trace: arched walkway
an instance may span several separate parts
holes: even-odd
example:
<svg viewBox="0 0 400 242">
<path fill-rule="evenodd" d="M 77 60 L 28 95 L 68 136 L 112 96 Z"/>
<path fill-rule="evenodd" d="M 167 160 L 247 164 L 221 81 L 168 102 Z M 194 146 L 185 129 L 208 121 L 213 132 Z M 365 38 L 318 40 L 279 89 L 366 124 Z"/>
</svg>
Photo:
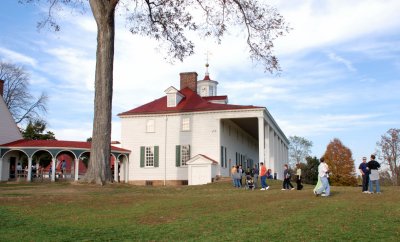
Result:
<svg viewBox="0 0 400 242">
<path fill-rule="evenodd" d="M 91 142 L 85 142 L 66 141 L 50 140 L 19 140 L 10 143 L 4 144 L 0 146 L 0 181 L 17 180 L 25 180 L 30 182 L 34 179 L 49 179 L 54 182 L 57 179 L 68 179 L 77 180 L 86 173 L 87 163 L 90 157 Z M 123 180 L 127 182 L 127 167 L 130 151 L 119 147 L 111 146 L 110 165 L 116 167 L 116 162 L 119 168 L 112 170 L 115 183 Z M 124 174 L 121 175 L 122 166 Z"/>
</svg>

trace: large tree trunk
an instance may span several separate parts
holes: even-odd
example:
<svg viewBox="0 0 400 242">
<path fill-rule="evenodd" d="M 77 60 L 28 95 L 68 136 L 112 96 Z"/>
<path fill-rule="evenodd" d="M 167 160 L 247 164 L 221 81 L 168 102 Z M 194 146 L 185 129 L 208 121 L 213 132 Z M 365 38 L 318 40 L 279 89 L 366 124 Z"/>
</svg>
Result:
<svg viewBox="0 0 400 242">
<path fill-rule="evenodd" d="M 90 0 L 91 9 L 97 24 L 97 45 L 96 60 L 95 83 L 94 115 L 92 141 L 90 159 L 87 172 L 84 179 L 86 182 L 99 184 L 103 185 L 107 182 L 111 182 L 112 178 L 110 166 L 111 142 L 111 126 L 113 79 L 113 61 L 114 55 L 115 7 L 119 0 Z"/>
</svg>

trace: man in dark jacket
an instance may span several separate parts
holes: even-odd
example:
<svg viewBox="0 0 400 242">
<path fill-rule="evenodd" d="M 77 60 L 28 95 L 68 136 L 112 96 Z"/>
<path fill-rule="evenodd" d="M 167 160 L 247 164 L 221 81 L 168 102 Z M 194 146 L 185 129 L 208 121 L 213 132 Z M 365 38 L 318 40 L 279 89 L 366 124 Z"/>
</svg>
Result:
<svg viewBox="0 0 400 242">
<path fill-rule="evenodd" d="M 365 193 L 370 193 L 368 192 L 369 176 L 369 171 L 367 165 L 367 158 L 365 157 L 363 157 L 362 162 L 359 166 L 359 169 L 362 176 L 362 192 Z"/>
<path fill-rule="evenodd" d="M 372 188 L 373 183 L 375 183 L 376 189 L 376 193 L 380 193 L 379 174 L 378 169 L 380 168 L 380 164 L 375 160 L 375 155 L 371 155 L 371 159 L 367 164 L 368 169 L 370 174 L 369 177 L 369 192 L 372 193 L 373 193 L 373 186 Z"/>
</svg>

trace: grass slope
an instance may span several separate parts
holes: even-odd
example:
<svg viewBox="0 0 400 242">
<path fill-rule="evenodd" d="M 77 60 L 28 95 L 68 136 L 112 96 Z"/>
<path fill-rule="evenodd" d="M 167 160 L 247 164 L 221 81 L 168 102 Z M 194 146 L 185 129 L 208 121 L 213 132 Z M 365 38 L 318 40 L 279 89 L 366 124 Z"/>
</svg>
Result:
<svg viewBox="0 0 400 242">
<path fill-rule="evenodd" d="M 400 241 L 400 187 L 383 187 L 383 194 L 362 194 L 359 187 L 332 187 L 332 196 L 328 198 L 316 197 L 312 194 L 312 187 L 307 185 L 303 191 L 281 191 L 281 182 L 272 181 L 270 190 L 266 191 L 257 190 L 253 191 L 234 189 L 229 182 L 222 182 L 201 186 L 165 187 L 140 187 L 121 184 L 113 184 L 102 187 L 89 185 L 62 183 L 0 184 L 0 241 L 163 241 Z"/>
</svg>

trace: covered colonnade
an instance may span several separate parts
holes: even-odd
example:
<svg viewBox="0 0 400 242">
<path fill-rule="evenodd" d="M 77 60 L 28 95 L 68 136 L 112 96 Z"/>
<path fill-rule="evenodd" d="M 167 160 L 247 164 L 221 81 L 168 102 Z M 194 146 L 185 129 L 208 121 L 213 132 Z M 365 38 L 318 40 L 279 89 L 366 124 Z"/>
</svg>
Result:
<svg viewBox="0 0 400 242">
<path fill-rule="evenodd" d="M 25 180 L 29 182 L 36 179 L 47 179 L 54 181 L 57 179 L 66 179 L 78 181 L 86 172 L 87 167 L 90 155 L 91 142 L 64 141 L 56 140 L 19 140 L 0 145 L 0 181 L 19 180 Z M 119 147 L 111 146 L 110 163 L 114 181 L 117 182 L 123 181 L 128 183 L 128 168 L 130 151 Z"/>
</svg>

